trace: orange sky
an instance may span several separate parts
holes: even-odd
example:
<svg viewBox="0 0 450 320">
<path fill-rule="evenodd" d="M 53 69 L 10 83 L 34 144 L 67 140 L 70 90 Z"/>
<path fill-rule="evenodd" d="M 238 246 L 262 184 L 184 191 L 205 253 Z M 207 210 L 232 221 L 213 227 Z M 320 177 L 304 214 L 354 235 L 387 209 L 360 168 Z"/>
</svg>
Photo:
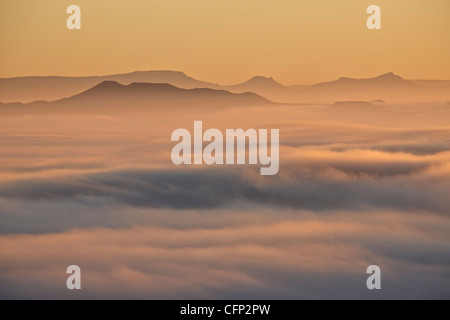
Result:
<svg viewBox="0 0 450 320">
<path fill-rule="evenodd" d="M 335 79 L 340 76 L 368 77 L 391 71 L 408 78 L 450 79 L 450 37 L 450 0 L 342 0 L 189 0 L 133 0 L 121 1 L 99 0 L 49 0 L 31 1 L 1 0 L 0 5 L 0 77 L 35 75 L 91 75 L 121 73 L 137 70 L 165 69 L 180 70 L 202 80 L 227 84 L 241 82 L 254 75 L 272 76 L 283 84 L 303 84 Z M 82 13 L 82 30 L 71 31 L 66 28 L 66 8 L 72 4 L 80 5 Z M 371 4 L 380 5 L 382 13 L 382 29 L 370 31 L 366 27 L 366 7 Z"/>
</svg>

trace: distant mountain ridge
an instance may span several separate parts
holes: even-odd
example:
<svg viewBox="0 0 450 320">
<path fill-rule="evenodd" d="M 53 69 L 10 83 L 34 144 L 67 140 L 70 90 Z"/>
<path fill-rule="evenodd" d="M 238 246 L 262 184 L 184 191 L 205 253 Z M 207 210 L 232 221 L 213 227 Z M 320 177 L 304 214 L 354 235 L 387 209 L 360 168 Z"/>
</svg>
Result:
<svg viewBox="0 0 450 320">
<path fill-rule="evenodd" d="M 443 80 L 407 80 L 391 72 L 374 77 L 361 79 L 346 77 L 341 77 L 334 81 L 322 82 L 313 85 L 293 86 L 285 86 L 270 77 L 256 76 L 244 82 L 234 85 L 225 86 L 195 79 L 180 71 L 160 70 L 153 71 L 139 71 L 128 73 L 102 76 L 80 77 L 24 77 L 0 79 L 0 102 L 28 102 L 38 100 L 55 100 L 74 95 L 90 88 L 104 81 L 115 81 L 121 84 L 127 85 L 131 83 L 166 83 L 184 89 L 206 88 L 220 90 L 224 90 L 235 93 L 253 92 L 272 101 L 296 103 L 331 103 L 338 100 L 374 100 L 381 99 L 389 102 L 406 100 L 413 101 L 446 100 L 450 99 L 450 83 Z"/>
<path fill-rule="evenodd" d="M 179 88 L 169 84 L 161 83 L 133 83 L 126 85 L 113 81 L 106 80 L 78 94 L 55 101 L 36 101 L 28 103 L 0 103 L 0 114 L 7 115 L 40 114 L 81 114 L 85 115 L 94 114 L 102 115 L 119 114 L 139 114 L 143 112 L 157 112 L 162 109 L 169 107 L 173 110 L 188 112 L 195 110 L 217 110 L 218 108 L 239 107 L 270 105 L 272 102 L 254 93 L 249 92 L 238 94 L 226 91 L 207 88 L 187 89 Z"/>
<path fill-rule="evenodd" d="M 376 102 L 360 101 L 337 101 L 330 106 L 327 110 L 334 112 L 350 112 L 354 114 L 375 113 L 379 113 L 385 111 L 382 106 L 376 104 Z"/>
<path fill-rule="evenodd" d="M 283 90 L 287 89 L 288 88 L 284 86 L 276 81 L 271 77 L 257 76 L 254 77 L 242 83 L 236 85 L 228 86 L 227 87 L 228 89 L 241 90 L 246 90 L 255 89 L 260 90 L 260 89 Z"/>
<path fill-rule="evenodd" d="M 301 94 L 304 99 L 310 99 L 314 100 L 321 99 L 325 101 L 340 100 L 376 100 L 380 99 L 392 102 L 398 102 L 402 101 L 413 102 L 413 101 L 444 100 L 450 98 L 450 86 L 435 87 L 429 86 L 424 86 L 409 80 L 407 80 L 391 72 L 371 78 L 358 79 L 354 78 L 342 77 L 336 80 L 328 82 L 322 82 L 312 86 L 305 88 Z"/>
<path fill-rule="evenodd" d="M 87 76 L 75 77 L 53 76 L 36 76 L 26 77 L 0 78 L 0 102 L 29 102 L 37 100 L 45 100 L 49 101 L 59 99 L 73 95 L 85 90 L 103 81 L 116 81 L 123 84 L 129 84 L 133 82 L 164 83 L 168 83 L 178 87 L 187 89 L 198 88 L 214 88 L 219 87 L 214 84 L 197 80 L 180 71 L 162 70 L 156 70 L 152 71 L 137 71 L 129 73 L 100 76 Z"/>
<path fill-rule="evenodd" d="M 348 85 L 355 86 L 377 86 L 394 85 L 411 86 L 415 86 L 415 84 L 391 72 L 371 78 L 365 78 L 361 79 L 345 77 L 341 77 L 337 80 L 332 81 L 328 82 L 322 82 L 315 85 L 310 88 L 324 87 L 329 86 L 350 86 Z"/>
</svg>

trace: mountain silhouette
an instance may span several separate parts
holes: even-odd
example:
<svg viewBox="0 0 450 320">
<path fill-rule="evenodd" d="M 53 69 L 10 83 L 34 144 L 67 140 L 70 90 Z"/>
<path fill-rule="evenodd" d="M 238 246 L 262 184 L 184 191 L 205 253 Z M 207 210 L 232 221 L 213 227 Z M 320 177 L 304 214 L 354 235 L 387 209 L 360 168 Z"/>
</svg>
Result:
<svg viewBox="0 0 450 320">
<path fill-rule="evenodd" d="M 328 108 L 328 110 L 336 112 L 342 112 L 342 111 L 346 112 L 361 113 L 374 112 L 378 112 L 383 111 L 382 107 L 378 106 L 373 103 L 365 101 L 338 101 L 334 103 Z"/>
<path fill-rule="evenodd" d="M 378 86 L 393 86 L 391 85 L 400 86 L 415 87 L 415 84 L 391 72 L 372 78 L 360 79 L 344 77 L 341 77 L 337 80 L 329 82 L 324 82 L 314 85 L 309 89 L 335 88 L 344 89 L 342 88 L 350 87 L 353 89 L 356 87 L 370 87 L 372 88 Z"/>
<path fill-rule="evenodd" d="M 265 97 L 273 101 L 284 102 L 288 102 L 292 100 L 293 94 L 296 95 L 295 91 L 283 85 L 276 81 L 272 77 L 256 76 L 242 83 L 235 85 L 224 87 L 231 92 L 239 93 L 246 92 L 253 92 Z"/>
<path fill-rule="evenodd" d="M 51 102 L 43 101 L 37 101 L 25 104 L 21 103 L 0 103 L 0 114 L 12 115 L 19 114 L 99 114 L 103 115 L 116 114 L 156 112 L 162 109 L 170 108 L 187 112 L 194 110 L 216 110 L 220 108 L 253 106 L 268 105 L 273 103 L 254 93 L 235 94 L 224 90 L 218 90 L 206 88 L 194 89 L 182 89 L 169 84 L 151 83 L 134 83 L 123 85 L 115 81 L 104 81 L 99 84 L 76 95 Z"/>
<path fill-rule="evenodd" d="M 80 92 L 85 91 L 104 81 L 114 81 L 124 85 L 135 83 L 169 84 L 178 88 L 185 89 L 206 88 L 218 90 L 224 90 L 234 93 L 253 92 L 272 101 L 294 103 L 332 103 L 336 101 L 369 101 L 381 99 L 390 102 L 447 101 L 450 97 L 450 86 L 448 81 L 440 80 L 407 80 L 391 72 L 374 77 L 361 79 L 345 77 L 341 77 L 333 81 L 319 83 L 314 85 L 290 86 L 284 86 L 270 77 L 256 76 L 238 85 L 223 86 L 195 79 L 182 72 L 166 70 L 155 71 L 139 71 L 128 73 L 103 76 L 79 77 L 24 77 L 0 79 L 0 102 L 29 102 L 37 100 L 43 100 L 52 101 L 75 95 Z"/>
<path fill-rule="evenodd" d="M 318 83 L 303 90 L 300 94 L 305 99 L 314 100 L 321 99 L 322 101 L 339 100 L 376 100 L 380 99 L 388 101 L 417 101 L 438 100 L 445 99 L 450 97 L 450 87 L 426 87 L 405 79 L 391 72 L 372 78 L 359 79 L 342 77 L 334 81 Z"/>
<path fill-rule="evenodd" d="M 178 71 L 162 70 L 160 71 L 136 71 L 131 73 L 121 74 L 109 76 L 105 76 L 104 80 L 116 81 L 122 84 L 129 84 L 133 82 L 160 83 L 167 83 L 177 87 L 186 89 L 201 88 L 211 88 L 217 86 L 211 83 L 198 80 L 188 76 L 184 72 Z"/>
<path fill-rule="evenodd" d="M 249 91 L 254 92 L 262 90 L 286 90 L 287 88 L 276 81 L 272 77 L 256 76 L 242 83 L 235 85 L 226 87 L 229 89 L 235 91 L 244 91 L 242 92 Z"/>
<path fill-rule="evenodd" d="M 129 73 L 100 76 L 76 77 L 49 76 L 4 78 L 0 78 L 0 101 L 5 102 L 29 102 L 37 100 L 44 100 L 51 101 L 74 95 L 104 81 L 116 81 L 122 84 L 129 84 L 133 82 L 162 83 L 168 83 L 178 87 L 186 89 L 199 88 L 220 88 L 216 85 L 208 82 L 200 81 L 188 76 L 184 73 L 179 71 L 161 70 L 157 71 L 138 71 Z"/>
</svg>

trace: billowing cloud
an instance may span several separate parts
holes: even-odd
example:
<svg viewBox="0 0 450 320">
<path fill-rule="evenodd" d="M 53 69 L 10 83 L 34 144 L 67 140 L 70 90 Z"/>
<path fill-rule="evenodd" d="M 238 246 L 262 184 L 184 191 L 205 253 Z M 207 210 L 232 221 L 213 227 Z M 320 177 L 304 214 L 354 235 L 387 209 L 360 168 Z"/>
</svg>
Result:
<svg viewBox="0 0 450 320">
<path fill-rule="evenodd" d="M 268 205 L 316 210 L 347 209 L 359 209 L 369 207 L 428 210 L 434 212 L 447 213 L 450 203 L 445 191 L 450 188 L 449 154 L 433 156 L 416 156 L 400 154 L 388 154 L 377 151 L 349 151 L 344 153 L 324 151 L 304 151 L 300 150 L 286 156 L 279 173 L 275 178 L 260 177 L 255 170 L 231 168 L 167 169 L 125 169 L 64 176 L 31 178 L 3 183 L 0 187 L 1 197 L 8 199 L 39 200 L 52 200 L 86 197 L 98 197 L 138 207 L 144 206 L 157 208 L 196 209 L 227 207 L 240 202 L 246 202 L 256 205 Z"/>
<path fill-rule="evenodd" d="M 244 128 L 280 128 L 280 172 L 272 177 L 259 176 L 259 166 L 174 166 L 170 161 L 170 133 L 175 127 L 191 128 L 192 115 L 149 117 L 137 120 L 94 117 L 63 119 L 56 117 L 0 119 L 0 298 L 290 298 L 449 298 L 450 279 L 448 275 L 450 244 L 449 231 L 450 185 L 450 128 L 443 126 L 421 126 L 407 119 L 397 127 L 322 120 L 319 106 L 304 107 L 278 106 L 273 110 L 253 108 L 242 111 L 239 118 L 234 117 L 236 111 L 219 112 L 204 119 L 205 127 Z M 66 266 L 77 263 L 82 269 L 82 292 L 68 291 L 65 286 Z M 366 289 L 366 267 L 373 263 L 382 268 L 382 290 L 376 292 Z"/>
<path fill-rule="evenodd" d="M 118 298 L 122 297 L 149 298 L 400 298 L 441 298 L 450 296 L 448 272 L 450 261 L 447 254 L 450 249 L 446 230 L 450 227 L 448 219 L 437 215 L 423 217 L 420 213 L 384 212 L 362 212 L 358 215 L 341 212 L 326 216 L 298 212 L 296 216 L 285 220 L 279 219 L 273 213 L 271 221 L 249 223 L 240 225 L 192 227 L 180 229 L 154 226 L 138 226 L 129 228 L 76 230 L 56 234 L 3 236 L 0 240 L 2 260 L 0 278 L 0 297 L 5 298 L 29 297 L 52 298 Z M 65 268 L 72 263 L 82 268 L 82 293 L 72 293 L 65 288 Z M 367 291 L 365 269 L 373 263 L 382 267 L 382 292 Z"/>
</svg>

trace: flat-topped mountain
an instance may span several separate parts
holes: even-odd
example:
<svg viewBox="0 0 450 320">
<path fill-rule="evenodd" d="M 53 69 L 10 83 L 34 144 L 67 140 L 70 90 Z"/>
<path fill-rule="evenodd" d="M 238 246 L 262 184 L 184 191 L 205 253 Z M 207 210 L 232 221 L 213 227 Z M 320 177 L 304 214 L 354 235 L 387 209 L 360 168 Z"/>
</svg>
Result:
<svg viewBox="0 0 450 320">
<path fill-rule="evenodd" d="M 384 112 L 385 108 L 378 103 L 374 102 L 362 101 L 338 101 L 330 105 L 328 109 L 329 111 L 338 113 L 339 112 L 361 113 L 375 113 Z"/>
<path fill-rule="evenodd" d="M 104 81 L 115 81 L 125 85 L 134 82 L 161 83 L 168 83 L 178 87 L 186 89 L 199 88 L 217 88 L 215 84 L 197 80 L 188 76 L 182 72 L 166 70 L 157 70 L 153 71 L 138 71 L 129 73 L 100 76 L 74 77 L 50 76 L 17 77 L 13 78 L 0 78 L 0 102 L 29 102 L 37 100 L 44 100 L 51 101 L 74 95 Z"/>
<path fill-rule="evenodd" d="M 153 112 L 167 107 L 185 112 L 192 110 L 202 110 L 232 107 L 240 107 L 266 105 L 273 103 L 268 100 L 254 93 L 235 94 L 224 90 L 218 90 L 206 88 L 198 89 L 182 89 L 169 84 L 151 83 L 132 83 L 126 86 L 114 81 L 104 81 L 99 84 L 85 91 L 70 97 L 50 102 L 44 101 L 37 101 L 25 104 L 21 103 L 0 103 L 0 114 L 60 114 L 64 113 L 75 114 L 111 114 L 137 112 Z"/>
</svg>

